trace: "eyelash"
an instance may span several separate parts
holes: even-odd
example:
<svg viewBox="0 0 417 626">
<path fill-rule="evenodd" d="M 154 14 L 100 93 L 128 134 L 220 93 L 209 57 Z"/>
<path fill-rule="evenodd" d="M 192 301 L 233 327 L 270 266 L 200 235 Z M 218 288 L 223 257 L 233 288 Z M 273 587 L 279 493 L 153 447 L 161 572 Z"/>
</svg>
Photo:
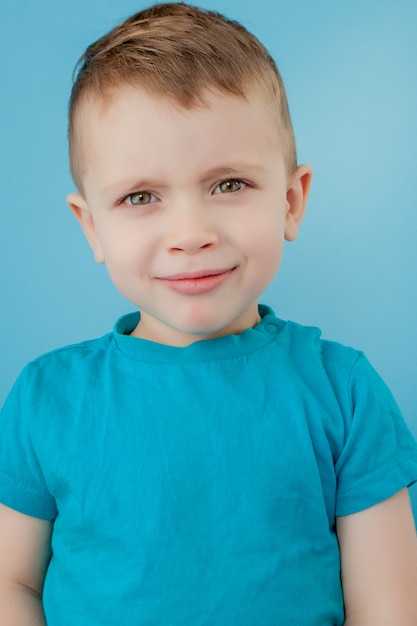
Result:
<svg viewBox="0 0 417 626">
<path fill-rule="evenodd" d="M 221 193 L 225 194 L 232 193 L 236 193 L 244 190 L 249 184 L 240 179 L 236 178 L 229 178 L 221 181 L 216 187 L 213 193 Z M 218 192 L 217 189 L 221 189 L 222 185 L 226 185 L 226 190 Z M 233 189 L 232 186 L 238 184 L 238 189 Z"/>
<path fill-rule="evenodd" d="M 223 194 L 236 193 L 243 190 L 249 186 L 245 181 L 237 178 L 228 178 L 219 182 L 214 189 L 213 194 Z M 148 191 L 137 191 L 126 196 L 121 200 L 120 204 L 125 204 L 129 206 L 146 206 L 156 201 L 157 199 L 153 193 Z M 147 202 L 140 202 L 136 203 L 132 202 L 132 197 L 142 198 L 142 199 L 146 198 Z M 227 187 L 221 191 L 216 191 L 222 188 L 223 185 Z M 237 185 L 239 188 L 233 188 L 233 185 Z"/>
<path fill-rule="evenodd" d="M 146 191 L 138 191 L 130 194 L 125 197 L 121 200 L 121 204 L 126 204 L 129 206 L 146 206 L 157 200 L 157 199 L 153 193 Z M 133 197 L 148 197 L 150 201 L 135 203 L 131 201 Z"/>
</svg>

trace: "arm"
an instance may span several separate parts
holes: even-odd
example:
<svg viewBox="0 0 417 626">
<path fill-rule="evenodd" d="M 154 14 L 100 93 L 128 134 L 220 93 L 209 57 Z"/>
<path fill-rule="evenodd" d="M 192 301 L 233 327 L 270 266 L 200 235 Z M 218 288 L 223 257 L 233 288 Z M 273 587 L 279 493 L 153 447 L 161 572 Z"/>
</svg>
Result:
<svg viewBox="0 0 417 626">
<path fill-rule="evenodd" d="M 338 518 L 337 529 L 341 554 L 342 582 L 345 601 L 346 626 L 417 626 L 417 536 L 407 490 L 404 489 L 392 497 L 368 509 L 352 515 Z"/>
<path fill-rule="evenodd" d="M 52 523 L 22 514 L 0 504 L 0 623 L 10 626 L 42 626 L 46 625 L 41 601 L 44 578 L 50 557 L 50 543 Z"/>
</svg>

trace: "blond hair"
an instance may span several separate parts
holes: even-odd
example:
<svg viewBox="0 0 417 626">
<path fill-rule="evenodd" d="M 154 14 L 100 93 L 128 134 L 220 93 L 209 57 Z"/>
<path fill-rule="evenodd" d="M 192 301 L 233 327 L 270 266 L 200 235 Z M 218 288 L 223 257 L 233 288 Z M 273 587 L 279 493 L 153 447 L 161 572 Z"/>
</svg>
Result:
<svg viewBox="0 0 417 626">
<path fill-rule="evenodd" d="M 245 97 L 255 88 L 262 90 L 270 100 L 277 115 L 287 168 L 291 172 L 296 166 L 296 152 L 294 135 L 283 82 L 275 63 L 263 45 L 239 23 L 228 19 L 219 13 L 198 8 L 181 2 L 157 4 L 134 15 L 88 47 L 77 65 L 78 70 L 71 94 L 69 108 L 69 139 L 71 172 L 75 183 L 80 190 L 82 175 L 81 160 L 77 152 L 76 129 L 76 115 L 81 102 L 87 97 L 109 100 L 119 87 L 127 84 L 140 87 L 153 94 L 171 99 L 186 109 L 204 105 L 204 92 L 208 89 L 216 89 L 226 94 Z"/>
</svg>

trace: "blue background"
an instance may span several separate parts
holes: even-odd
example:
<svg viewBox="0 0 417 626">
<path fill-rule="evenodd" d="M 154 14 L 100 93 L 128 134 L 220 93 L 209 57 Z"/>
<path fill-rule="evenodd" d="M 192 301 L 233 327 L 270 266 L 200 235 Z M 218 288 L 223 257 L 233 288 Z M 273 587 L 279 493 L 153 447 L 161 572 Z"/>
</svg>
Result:
<svg viewBox="0 0 417 626">
<path fill-rule="evenodd" d="M 280 274 L 263 299 L 274 307 L 279 316 L 321 327 L 324 336 L 362 349 L 392 389 L 412 431 L 417 435 L 417 333 L 416 320 L 417 251 L 417 208 L 415 184 L 417 157 L 417 3 L 413 0 L 353 0 L 345 3 L 327 0 L 206 0 L 204 6 L 238 19 L 262 40 L 279 64 L 287 89 L 298 143 L 299 161 L 312 163 L 315 173 L 310 203 L 298 241 L 287 245 Z M 86 46 L 127 16 L 149 4 L 138 0 L 23 0 L 2 0 L 0 8 L 1 97 L 0 102 L 0 170 L 1 188 L 0 231 L 0 406 L 20 369 L 29 360 L 52 348 L 106 333 L 118 316 L 133 309 L 115 290 L 102 267 L 96 266 L 78 227 L 65 204 L 65 195 L 74 188 L 67 169 L 66 112 L 73 68 Z"/>
</svg>

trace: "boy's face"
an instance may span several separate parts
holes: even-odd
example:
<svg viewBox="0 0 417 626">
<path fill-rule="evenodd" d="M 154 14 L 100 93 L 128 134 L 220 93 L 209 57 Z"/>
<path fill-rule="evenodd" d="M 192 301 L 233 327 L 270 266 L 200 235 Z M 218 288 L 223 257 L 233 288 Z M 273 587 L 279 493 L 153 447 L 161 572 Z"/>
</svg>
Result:
<svg viewBox="0 0 417 626">
<path fill-rule="evenodd" d="M 244 99 L 215 92 L 208 94 L 208 107 L 189 110 L 135 88 L 125 87 L 106 107 L 99 101 L 88 102 L 78 114 L 79 146 L 84 167 L 83 196 L 71 194 L 67 200 L 81 223 L 98 262 L 105 262 L 115 286 L 141 310 L 141 320 L 133 335 L 170 345 L 183 346 L 198 340 L 239 332 L 258 322 L 258 298 L 273 278 L 280 264 L 284 238 L 295 239 L 303 214 L 311 173 L 307 166 L 300 167 L 291 176 L 287 175 L 277 124 L 269 104 L 256 94 Z"/>
</svg>

